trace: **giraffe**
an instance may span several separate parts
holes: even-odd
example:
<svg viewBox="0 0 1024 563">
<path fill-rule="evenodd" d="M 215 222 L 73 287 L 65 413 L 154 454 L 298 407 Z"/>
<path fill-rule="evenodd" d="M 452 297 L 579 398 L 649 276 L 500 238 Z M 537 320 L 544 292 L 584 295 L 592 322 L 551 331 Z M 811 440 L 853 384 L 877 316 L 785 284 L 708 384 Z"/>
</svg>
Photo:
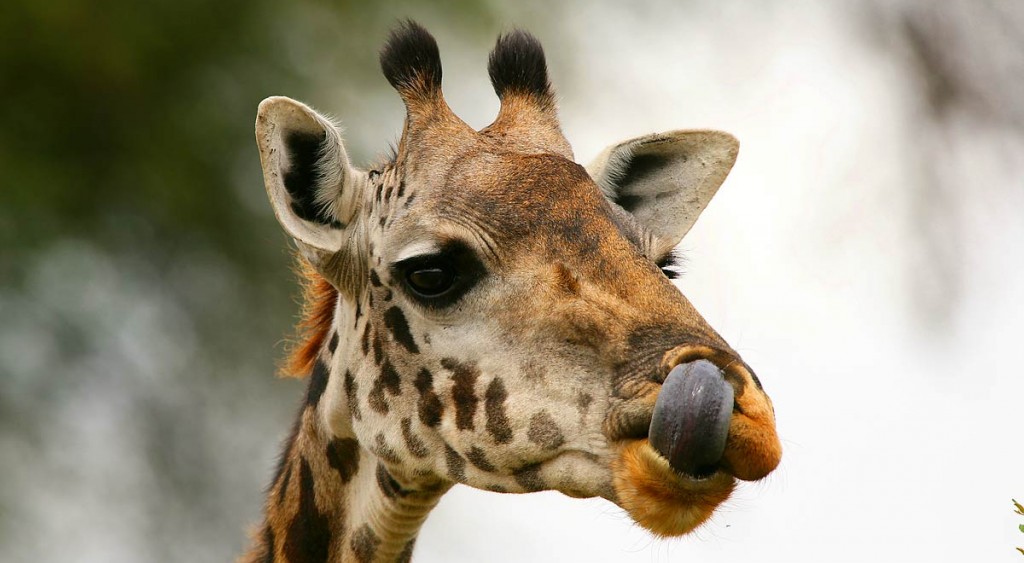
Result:
<svg viewBox="0 0 1024 563">
<path fill-rule="evenodd" d="M 622 507 L 638 524 L 658 536 L 680 536 L 702 524 L 731 493 L 737 480 L 761 480 L 779 464 L 781 454 L 772 405 L 753 371 L 705 321 L 671 281 L 673 251 L 724 180 L 737 157 L 738 141 L 724 132 L 697 130 L 648 135 L 610 146 L 587 168 L 578 165 L 561 130 L 541 44 L 531 35 L 517 30 L 498 37 L 487 68 L 501 107 L 494 122 L 478 132 L 454 115 L 442 96 L 440 54 L 435 40 L 424 28 L 409 20 L 393 30 L 380 54 L 382 73 L 404 101 L 406 117 L 398 146 L 388 161 L 369 171 L 351 165 L 338 127 L 307 105 L 279 96 L 261 102 L 255 128 L 266 188 L 277 219 L 294 240 L 306 286 L 303 335 L 284 371 L 309 378 L 306 395 L 266 495 L 265 517 L 242 561 L 409 561 L 422 523 L 442 496 L 456 483 L 503 494 L 556 490 L 572 497 L 602 497 Z"/>
</svg>

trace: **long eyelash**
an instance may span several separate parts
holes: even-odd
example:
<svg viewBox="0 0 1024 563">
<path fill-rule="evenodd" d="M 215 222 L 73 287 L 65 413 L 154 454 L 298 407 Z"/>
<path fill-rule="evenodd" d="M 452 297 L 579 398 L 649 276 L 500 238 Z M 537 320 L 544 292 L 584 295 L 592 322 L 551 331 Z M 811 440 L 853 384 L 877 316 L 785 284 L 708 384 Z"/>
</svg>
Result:
<svg viewBox="0 0 1024 563">
<path fill-rule="evenodd" d="M 674 249 L 655 263 L 669 279 L 677 279 L 683 275 L 686 261 L 684 254 L 679 249 Z"/>
</svg>

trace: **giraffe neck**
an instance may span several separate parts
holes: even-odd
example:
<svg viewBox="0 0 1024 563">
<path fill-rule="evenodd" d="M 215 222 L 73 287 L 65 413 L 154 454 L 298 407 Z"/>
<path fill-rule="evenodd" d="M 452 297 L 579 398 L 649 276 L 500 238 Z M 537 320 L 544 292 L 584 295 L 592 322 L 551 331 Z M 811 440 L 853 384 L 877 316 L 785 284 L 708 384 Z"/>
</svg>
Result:
<svg viewBox="0 0 1024 563">
<path fill-rule="evenodd" d="M 286 446 L 276 475 L 269 489 L 265 506 L 266 520 L 256 534 L 254 547 L 242 558 L 243 562 L 282 562 L 295 563 L 341 561 L 409 561 L 418 532 L 429 513 L 447 490 L 448 485 L 414 490 L 403 487 L 379 457 L 356 441 L 346 409 L 328 409 L 327 405 L 339 404 L 332 395 L 343 393 L 344 367 L 332 360 L 336 342 L 325 347 L 310 378 L 307 396 Z M 340 334 L 338 325 L 349 326 L 341 304 L 331 334 Z M 344 344 L 337 352 L 343 354 Z"/>
</svg>

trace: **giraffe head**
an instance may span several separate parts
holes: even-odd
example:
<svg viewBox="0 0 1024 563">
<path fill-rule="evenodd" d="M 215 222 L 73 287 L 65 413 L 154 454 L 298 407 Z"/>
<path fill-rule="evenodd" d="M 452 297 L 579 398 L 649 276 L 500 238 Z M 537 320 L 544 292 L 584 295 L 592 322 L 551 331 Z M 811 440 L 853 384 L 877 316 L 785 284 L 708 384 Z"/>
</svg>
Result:
<svg viewBox="0 0 1024 563">
<path fill-rule="evenodd" d="M 702 523 L 731 492 L 736 479 L 759 480 L 775 468 L 781 456 L 771 403 L 753 372 L 681 294 L 661 268 L 721 184 L 735 160 L 738 144 L 729 134 L 711 131 L 680 131 L 637 138 L 610 147 L 587 169 L 574 162 L 571 147 L 560 131 L 542 49 L 533 37 L 519 31 L 500 37 L 489 59 L 489 74 L 502 106 L 494 123 L 478 132 L 456 117 L 442 97 L 440 57 L 433 37 L 412 22 L 394 32 L 380 55 L 384 75 L 401 96 L 408 114 L 394 159 L 377 169 L 365 172 L 350 164 L 337 127 L 308 107 L 286 98 L 269 98 L 260 105 L 256 128 L 266 185 L 276 215 L 305 258 L 337 295 L 332 332 L 316 363 L 310 396 L 324 427 L 377 457 L 403 489 L 442 489 L 456 482 L 498 492 L 526 492 L 553 489 L 575 497 L 602 496 L 622 506 L 640 525 L 660 535 L 682 535 Z"/>
</svg>

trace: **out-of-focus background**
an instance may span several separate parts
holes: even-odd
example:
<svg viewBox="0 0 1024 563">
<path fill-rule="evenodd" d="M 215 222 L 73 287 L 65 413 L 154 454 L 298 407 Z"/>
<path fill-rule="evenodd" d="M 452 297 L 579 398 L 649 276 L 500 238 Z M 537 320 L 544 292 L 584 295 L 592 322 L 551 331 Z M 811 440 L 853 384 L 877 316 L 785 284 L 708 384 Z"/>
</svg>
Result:
<svg viewBox="0 0 1024 563">
<path fill-rule="evenodd" d="M 297 310 L 287 241 L 266 202 L 252 130 L 256 106 L 265 95 L 288 94 L 341 118 L 353 159 L 367 164 L 400 134 L 403 106 L 378 71 L 377 50 L 397 18 L 412 16 L 432 30 L 441 44 L 448 101 L 472 126 L 489 124 L 498 107 L 486 77 L 486 55 L 498 32 L 522 25 L 545 43 L 565 130 L 583 163 L 612 141 L 653 131 L 692 127 L 723 128 L 739 137 L 743 148 L 732 175 L 685 242 L 687 273 L 677 284 L 758 372 L 774 400 L 786 451 L 782 467 L 763 483 L 744 485 L 707 527 L 681 540 L 655 541 L 608 502 L 571 500 L 554 492 L 513 497 L 456 488 L 429 519 L 414 552 L 418 561 L 1019 561 L 1024 539 L 1010 501 L 1024 496 L 1024 110 L 1024 3 L 1006 1 L 567 1 L 383 1 L 163 0 L 136 3 L 8 0 L 0 16 L 0 543 L 3 561 L 226 561 L 241 551 L 304 383 L 272 375 Z"/>
</svg>

